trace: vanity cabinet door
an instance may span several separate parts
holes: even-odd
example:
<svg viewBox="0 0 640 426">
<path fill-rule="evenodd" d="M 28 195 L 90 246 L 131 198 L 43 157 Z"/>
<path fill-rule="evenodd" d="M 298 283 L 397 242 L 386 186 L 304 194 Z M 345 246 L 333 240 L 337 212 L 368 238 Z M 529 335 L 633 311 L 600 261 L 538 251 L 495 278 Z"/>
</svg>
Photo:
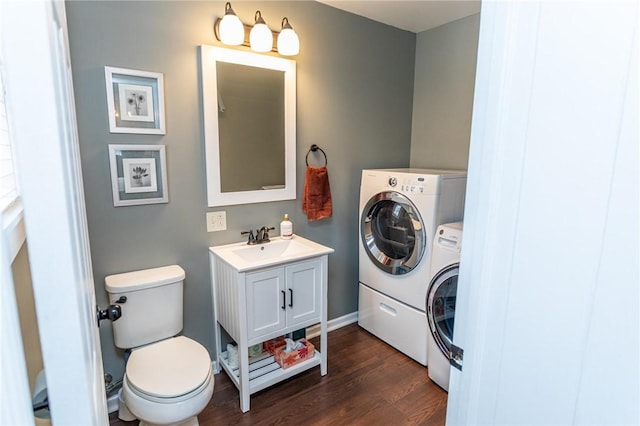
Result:
<svg viewBox="0 0 640 426">
<path fill-rule="evenodd" d="M 286 315 L 288 327 L 311 320 L 320 320 L 321 316 L 321 263 L 319 259 L 314 259 L 286 267 L 287 305 Z"/>
<path fill-rule="evenodd" d="M 259 272 L 251 273 L 247 274 L 246 279 L 247 326 L 249 339 L 263 335 L 286 327 L 286 304 L 285 277 L 284 268 L 275 268 Z"/>
</svg>

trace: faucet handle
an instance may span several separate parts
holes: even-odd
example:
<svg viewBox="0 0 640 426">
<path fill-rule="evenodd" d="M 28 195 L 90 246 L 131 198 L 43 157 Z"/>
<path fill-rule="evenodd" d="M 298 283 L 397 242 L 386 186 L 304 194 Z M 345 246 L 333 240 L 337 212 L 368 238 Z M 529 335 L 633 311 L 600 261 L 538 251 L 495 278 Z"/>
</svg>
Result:
<svg viewBox="0 0 640 426">
<path fill-rule="evenodd" d="M 247 244 L 255 244 L 256 242 L 256 238 L 254 237 L 253 230 L 248 230 L 250 231 L 243 231 L 242 230 L 241 235 L 249 235 L 248 239 Z"/>
<path fill-rule="evenodd" d="M 275 227 L 272 227 L 264 226 L 258 230 L 258 235 L 257 239 L 261 242 L 269 242 L 270 240 L 269 235 L 269 231 L 271 230 L 275 230 Z"/>
</svg>

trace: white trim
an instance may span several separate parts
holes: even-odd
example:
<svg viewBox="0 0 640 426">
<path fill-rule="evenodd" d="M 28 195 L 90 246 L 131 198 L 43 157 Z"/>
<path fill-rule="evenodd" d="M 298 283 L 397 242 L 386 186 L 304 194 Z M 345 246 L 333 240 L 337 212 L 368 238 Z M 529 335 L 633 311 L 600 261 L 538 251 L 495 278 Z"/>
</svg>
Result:
<svg viewBox="0 0 640 426">
<path fill-rule="evenodd" d="M 447 417 L 449 424 L 474 424 L 479 412 L 490 412 L 493 407 L 478 406 L 478 399 L 474 395 L 485 394 L 498 395 L 497 381 L 489 381 L 486 375 L 500 368 L 500 358 L 496 356 L 485 358 L 486 352 L 497 351 L 501 348 L 506 313 L 510 291 L 509 273 L 513 257 L 512 247 L 517 225 L 517 208 L 523 171 L 522 166 L 526 142 L 525 132 L 528 118 L 525 109 L 513 109 L 512 105 L 528 103 L 531 95 L 531 81 L 536 52 L 539 6 L 538 2 L 516 5 L 490 2 L 483 6 L 479 44 L 466 199 L 464 244 L 462 248 L 454 340 L 455 345 L 466 349 L 463 375 L 456 369 L 451 370 Z M 485 335 L 484 330 L 492 330 L 491 336 Z M 505 210 L 504 205 L 515 206 Z"/>
<path fill-rule="evenodd" d="M 1 2 L 2 39 L 12 41 L 2 44 L 8 107 L 11 113 L 12 137 L 16 150 L 16 165 L 24 206 L 24 219 L 29 247 L 29 260 L 43 361 L 45 366 L 48 398 L 54 409 L 51 413 L 53 424 L 106 424 L 108 420 L 99 334 L 95 320 L 95 291 L 91 266 L 78 140 L 64 2 L 49 0 L 33 2 Z M 26 410 L 18 404 L 9 408 L 33 419 L 28 388 Z M 18 371 L 25 358 L 8 360 Z M 19 382 L 10 393 L 23 393 Z M 15 351 L 21 351 L 19 345 L 2 345 Z M 23 422 L 11 421 L 7 424 L 23 424 Z M 39 173 L 27 173 L 35 169 Z"/>
<path fill-rule="evenodd" d="M 201 64 L 203 116 L 204 124 L 206 173 L 207 179 L 207 199 L 209 207 L 296 199 L 296 62 L 293 60 L 205 45 L 201 45 L 199 53 Z M 226 62 L 275 70 L 284 72 L 285 90 L 285 187 L 280 189 L 228 192 L 222 192 L 221 187 L 219 146 L 218 97 L 216 62 Z"/>
<path fill-rule="evenodd" d="M 118 409 L 118 392 L 116 392 L 108 398 L 107 399 L 107 411 L 109 414 L 114 413 L 119 410 Z"/>
<path fill-rule="evenodd" d="M 115 393 L 109 396 L 107 400 L 107 409 L 108 413 L 112 413 L 115 412 L 119 410 L 119 392 L 115 392 Z"/>
<path fill-rule="evenodd" d="M 631 3 L 578 2 L 570 5 L 541 1 L 530 2 L 486 2 L 482 5 L 465 216 L 465 232 L 457 297 L 454 343 L 465 350 L 463 371 L 452 369 L 447 410 L 447 425 L 486 424 L 607 424 L 638 424 L 637 399 L 638 344 L 637 233 L 637 206 L 637 157 L 617 169 L 614 162 L 627 66 L 637 52 L 635 14 L 637 6 Z M 612 184 L 619 192 L 619 203 L 616 224 L 607 230 L 606 217 Z M 597 286 L 596 278 L 603 251 L 610 256 L 606 281 Z M 607 327 L 613 302 L 617 318 L 624 318 L 629 327 Z M 627 121 L 628 131 L 637 151 L 637 122 Z M 606 234 L 611 247 L 600 246 L 605 230 L 619 232 Z M 610 348 L 625 354 L 625 362 L 618 362 Z M 615 185 L 613 170 L 626 185 Z M 628 112 L 637 117 L 637 107 Z"/>
<path fill-rule="evenodd" d="M 0 372 L 0 420 L 0 424 L 4 425 L 33 424 L 33 413 L 31 407 L 31 401 L 25 357 L 16 299 L 14 283 L 11 268 L 11 263 L 5 253 L 4 239 L 0 243 Z"/>
<path fill-rule="evenodd" d="M 327 332 L 330 332 L 354 323 L 358 321 L 358 310 L 349 314 L 327 321 Z M 318 324 L 307 328 L 306 331 L 306 337 L 311 338 L 316 337 L 320 335 L 320 325 Z"/>
<path fill-rule="evenodd" d="M 20 249 L 24 243 L 26 238 L 22 201 L 18 199 L 4 210 L 0 212 L 1 218 L 2 233 L 3 243 L 7 251 L 9 263 L 12 263 Z"/>
</svg>

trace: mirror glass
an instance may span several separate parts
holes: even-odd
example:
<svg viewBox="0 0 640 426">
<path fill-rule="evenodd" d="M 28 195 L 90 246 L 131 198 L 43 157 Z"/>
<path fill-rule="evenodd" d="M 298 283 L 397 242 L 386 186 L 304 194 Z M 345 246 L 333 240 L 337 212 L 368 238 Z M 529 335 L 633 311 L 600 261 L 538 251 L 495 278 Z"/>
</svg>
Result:
<svg viewBox="0 0 640 426">
<path fill-rule="evenodd" d="M 218 130 L 220 158 L 221 192 L 260 190 L 266 187 L 276 188 L 285 186 L 284 137 L 284 71 L 260 68 L 218 61 L 216 66 L 218 98 Z M 247 117 L 251 117 L 251 124 L 246 122 Z M 243 173 L 236 173 L 241 168 Z"/>
<path fill-rule="evenodd" d="M 208 206 L 216 206 L 295 199 L 295 61 L 247 52 L 201 45 L 202 82 Z"/>
</svg>

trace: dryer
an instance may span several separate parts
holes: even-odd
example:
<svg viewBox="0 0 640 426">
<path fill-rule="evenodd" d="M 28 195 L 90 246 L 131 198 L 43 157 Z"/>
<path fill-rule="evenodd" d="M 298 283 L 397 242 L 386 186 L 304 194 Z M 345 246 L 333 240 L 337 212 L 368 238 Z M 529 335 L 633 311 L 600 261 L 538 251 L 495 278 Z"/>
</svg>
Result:
<svg viewBox="0 0 640 426">
<path fill-rule="evenodd" d="M 431 279 L 426 300 L 426 308 L 429 327 L 428 342 L 428 373 L 431 380 L 448 392 L 450 373 L 450 356 L 455 316 L 456 299 L 463 226 L 461 222 L 439 225 L 434 239 L 430 271 Z"/>
<path fill-rule="evenodd" d="M 427 366 L 427 333 L 428 329 L 424 302 L 427 294 L 433 238 L 438 225 L 462 220 L 467 172 L 460 171 L 421 169 L 378 169 L 374 170 L 363 170 L 360 191 L 359 222 L 359 325 L 420 363 Z"/>
</svg>

